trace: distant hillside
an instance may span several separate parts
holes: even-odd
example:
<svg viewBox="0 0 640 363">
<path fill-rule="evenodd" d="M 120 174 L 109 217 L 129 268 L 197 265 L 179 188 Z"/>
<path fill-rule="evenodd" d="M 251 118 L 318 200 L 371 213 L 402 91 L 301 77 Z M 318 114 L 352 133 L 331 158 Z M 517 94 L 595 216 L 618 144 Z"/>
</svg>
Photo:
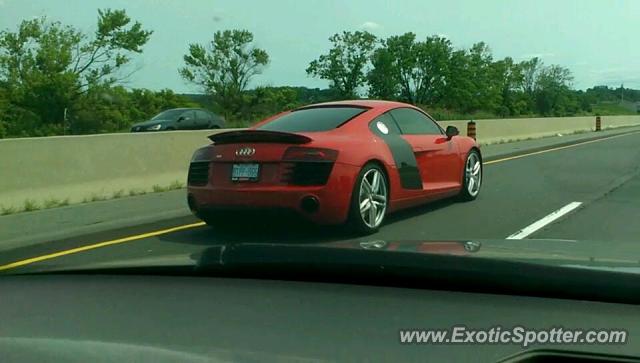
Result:
<svg viewBox="0 0 640 363">
<path fill-rule="evenodd" d="M 637 114 L 638 110 L 635 102 L 627 101 L 623 103 L 617 102 L 602 102 L 592 105 L 592 113 L 596 114 L 605 115 L 618 115 Z"/>
</svg>

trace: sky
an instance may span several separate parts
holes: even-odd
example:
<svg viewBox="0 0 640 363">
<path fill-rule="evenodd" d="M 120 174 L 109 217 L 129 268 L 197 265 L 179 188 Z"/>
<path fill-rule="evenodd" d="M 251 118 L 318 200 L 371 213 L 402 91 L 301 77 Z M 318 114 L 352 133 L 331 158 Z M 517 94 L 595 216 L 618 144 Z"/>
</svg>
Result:
<svg viewBox="0 0 640 363">
<path fill-rule="evenodd" d="M 14 31 L 22 20 L 41 16 L 70 25 L 88 33 L 95 32 L 98 8 L 125 9 L 130 17 L 154 32 L 143 53 L 134 57 L 132 67 L 139 70 L 128 79 L 126 86 L 131 88 L 172 89 L 179 93 L 200 91 L 197 87 L 182 80 L 177 71 L 183 64 L 182 57 L 187 52 L 189 43 L 209 43 L 217 30 L 246 29 L 254 34 L 255 45 L 266 50 L 270 56 L 270 63 L 262 73 L 253 80 L 252 85 L 327 87 L 328 82 L 307 76 L 305 70 L 309 62 L 328 51 L 330 44 L 328 39 L 332 34 L 346 30 L 367 30 L 381 38 L 413 31 L 420 40 L 435 34 L 448 37 L 456 48 L 466 48 L 479 41 L 485 41 L 492 49 L 495 60 L 509 56 L 519 61 L 538 56 L 547 64 L 559 64 L 573 71 L 575 88 L 583 89 L 597 85 L 624 86 L 628 88 L 640 88 L 640 44 L 637 31 L 640 26 L 640 0 L 339 0 L 49 0 L 0 0 L 0 29 Z"/>
</svg>

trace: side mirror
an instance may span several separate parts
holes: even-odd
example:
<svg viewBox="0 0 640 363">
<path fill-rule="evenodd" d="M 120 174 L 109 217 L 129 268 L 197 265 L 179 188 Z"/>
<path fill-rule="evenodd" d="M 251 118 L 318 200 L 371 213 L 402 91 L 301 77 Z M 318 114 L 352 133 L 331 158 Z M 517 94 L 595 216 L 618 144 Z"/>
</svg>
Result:
<svg viewBox="0 0 640 363">
<path fill-rule="evenodd" d="M 447 139 L 451 139 L 454 135 L 455 136 L 459 135 L 459 130 L 454 126 L 450 126 L 452 125 L 446 127 L 445 133 L 447 137 Z"/>
</svg>

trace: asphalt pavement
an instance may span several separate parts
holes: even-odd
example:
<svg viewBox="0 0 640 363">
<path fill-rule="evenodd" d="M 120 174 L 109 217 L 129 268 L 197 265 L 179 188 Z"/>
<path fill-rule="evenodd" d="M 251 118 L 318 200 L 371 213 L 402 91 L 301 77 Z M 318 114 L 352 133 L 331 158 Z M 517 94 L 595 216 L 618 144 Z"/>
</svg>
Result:
<svg viewBox="0 0 640 363">
<path fill-rule="evenodd" d="M 123 227 L 91 231 L 46 242 L 32 241 L 21 246 L 15 244 L 19 239 L 14 232 L 12 248 L 0 252 L 0 269 L 17 272 L 68 266 L 103 265 L 153 259 L 159 262 L 174 258 L 189 259 L 211 245 L 234 242 L 287 242 L 308 243 L 353 240 L 457 240 L 523 238 L 579 240 L 592 240 L 610 244 L 640 242 L 640 150 L 640 132 L 633 131 L 622 134 L 612 134 L 603 139 L 592 140 L 584 135 L 568 142 L 582 141 L 577 144 L 566 145 L 534 143 L 518 152 L 510 152 L 506 146 L 501 154 L 496 152 L 485 165 L 482 190 L 478 200 L 464 203 L 446 200 L 390 215 L 378 233 L 365 237 L 356 237 L 339 227 L 318 227 L 299 221 L 276 221 L 238 220 L 235 226 L 219 231 L 203 225 L 196 219 L 176 210 L 173 215 L 161 220 L 141 219 Z"/>
</svg>

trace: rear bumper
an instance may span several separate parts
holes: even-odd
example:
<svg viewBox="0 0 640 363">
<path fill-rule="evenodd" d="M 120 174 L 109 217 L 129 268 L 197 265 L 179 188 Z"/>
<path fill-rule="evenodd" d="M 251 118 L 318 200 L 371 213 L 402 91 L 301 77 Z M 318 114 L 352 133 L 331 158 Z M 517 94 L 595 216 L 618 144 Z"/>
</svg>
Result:
<svg viewBox="0 0 640 363">
<path fill-rule="evenodd" d="M 327 183 L 321 186 L 297 186 L 291 185 L 267 186 L 253 185 L 249 183 L 240 183 L 232 186 L 218 187 L 209 183 L 203 186 L 188 186 L 188 197 L 190 208 L 197 217 L 211 211 L 250 211 L 258 209 L 263 210 L 281 210 L 292 211 L 315 223 L 322 224 L 337 224 L 344 223 L 347 219 L 353 186 L 360 169 L 359 167 L 335 162 Z M 310 199 L 317 201 L 317 207 L 313 209 L 313 203 Z"/>
</svg>

